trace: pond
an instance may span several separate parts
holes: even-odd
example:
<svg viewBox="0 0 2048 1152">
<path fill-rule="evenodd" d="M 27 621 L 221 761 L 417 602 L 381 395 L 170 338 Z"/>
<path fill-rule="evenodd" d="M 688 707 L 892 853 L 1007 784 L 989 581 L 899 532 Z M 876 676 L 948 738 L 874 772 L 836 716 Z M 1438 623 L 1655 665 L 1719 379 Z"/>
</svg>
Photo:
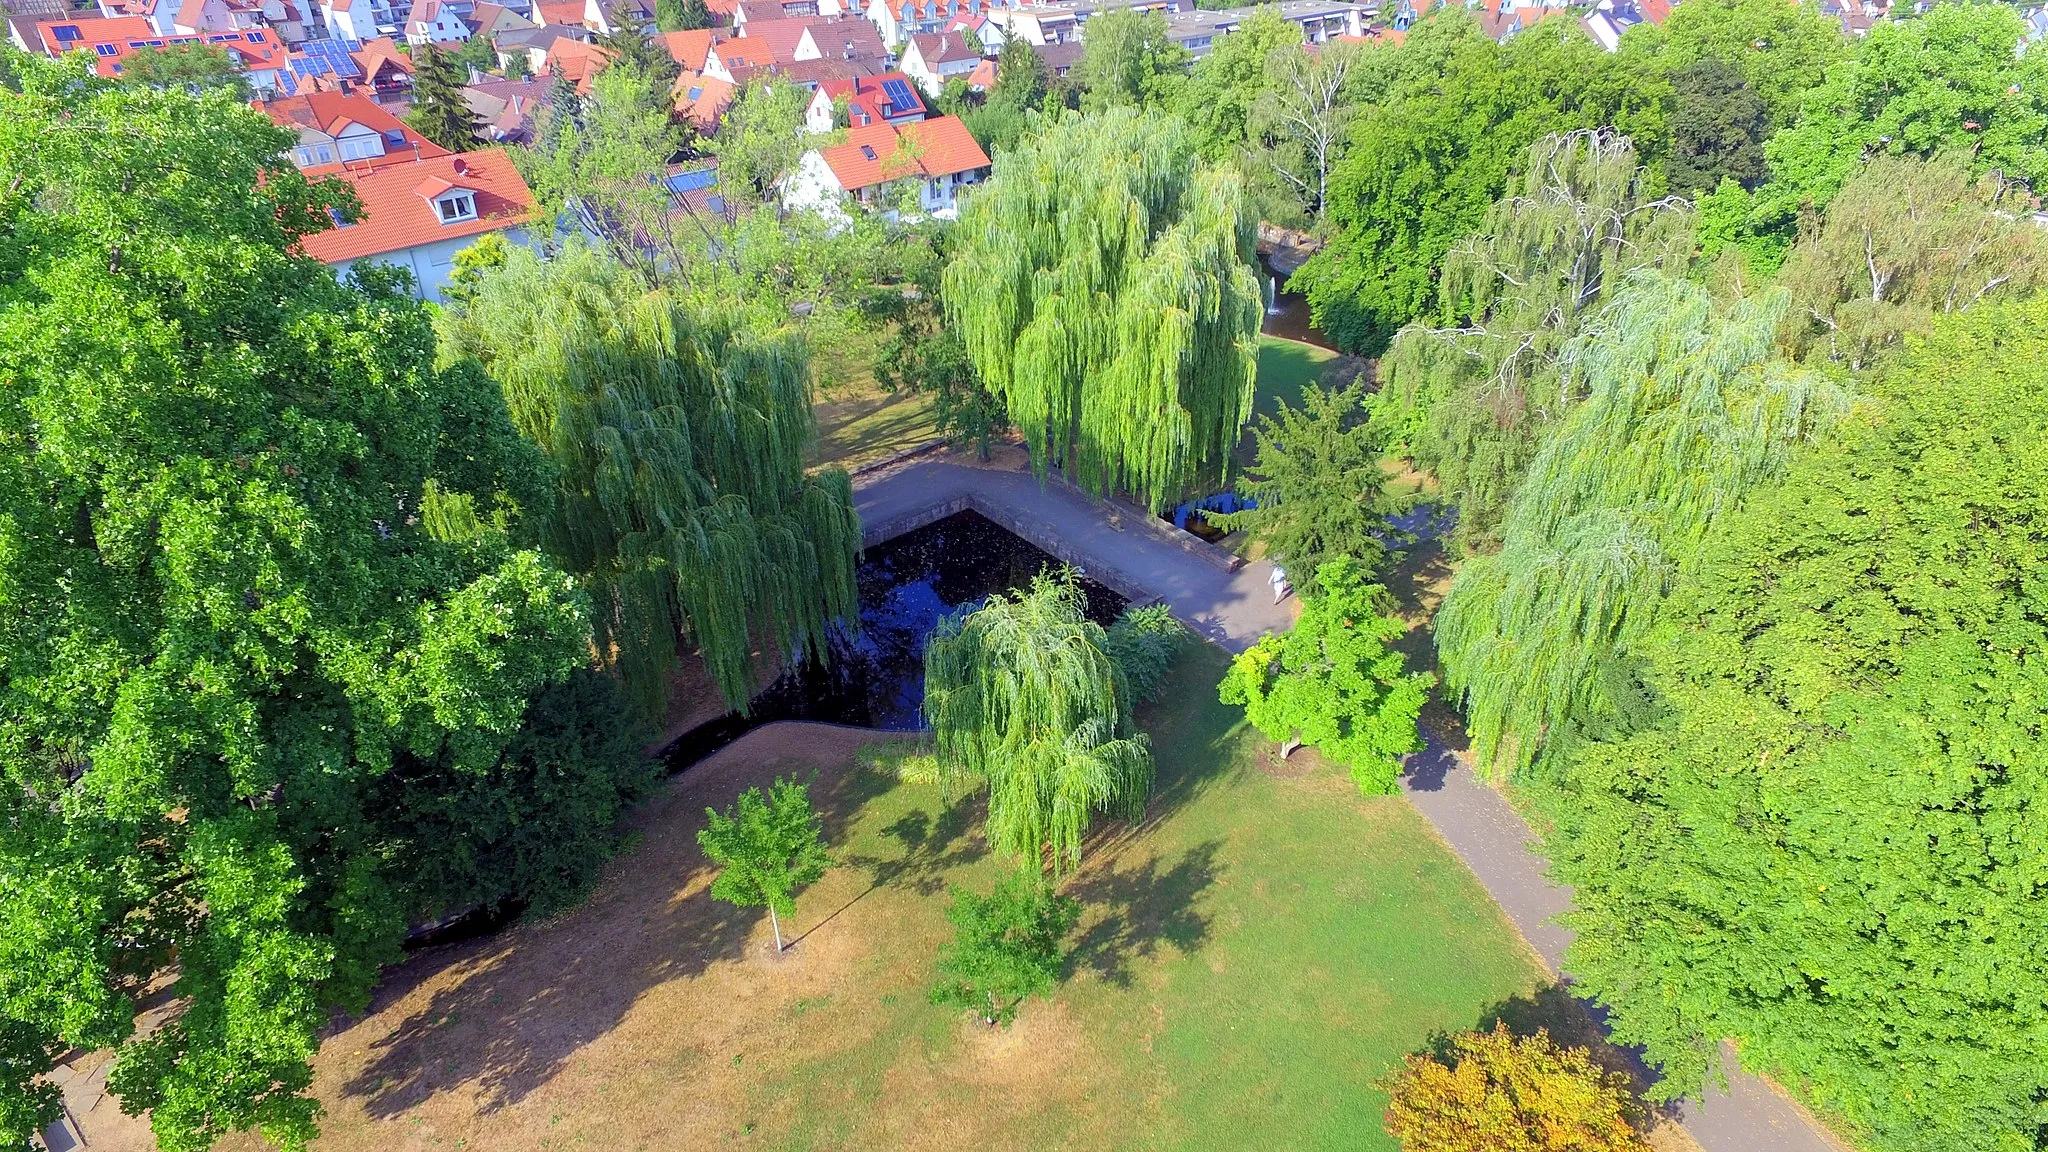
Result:
<svg viewBox="0 0 2048 1152">
<path fill-rule="evenodd" d="M 1282 290 L 1293 270 L 1285 267 L 1266 254 L 1260 256 L 1260 267 L 1267 307 L 1261 330 L 1263 334 L 1302 342 L 1337 351 L 1333 342 L 1314 325 L 1306 295 Z"/>
<path fill-rule="evenodd" d="M 1054 557 L 977 513 L 961 512 L 868 549 L 857 572 L 860 619 L 859 633 L 836 635 L 829 663 L 810 663 L 784 675 L 751 701 L 748 715 L 732 713 L 686 732 L 665 755 L 668 771 L 680 771 L 761 724 L 782 720 L 809 720 L 910 732 L 922 728 L 924 642 L 943 616 L 997 593 L 1023 589 L 1039 573 L 1061 566 Z M 1080 579 L 1089 618 L 1106 626 L 1125 609 L 1126 598 L 1085 576 Z"/>
</svg>

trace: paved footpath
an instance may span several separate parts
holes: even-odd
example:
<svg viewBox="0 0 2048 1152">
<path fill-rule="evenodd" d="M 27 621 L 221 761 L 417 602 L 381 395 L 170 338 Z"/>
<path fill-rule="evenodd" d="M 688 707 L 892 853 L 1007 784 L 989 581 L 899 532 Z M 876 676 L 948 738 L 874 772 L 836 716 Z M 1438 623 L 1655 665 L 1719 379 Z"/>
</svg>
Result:
<svg viewBox="0 0 2048 1152">
<path fill-rule="evenodd" d="M 970 466 L 936 453 L 879 468 L 855 478 L 855 503 L 871 544 L 964 509 L 976 510 L 1135 599 L 1162 599 L 1191 629 L 1231 651 L 1242 651 L 1266 631 L 1284 629 L 1292 623 L 1294 603 L 1272 604 L 1269 565 L 1255 562 L 1231 569 L 1219 552 L 1133 508 L 1096 501 L 1057 481 L 1042 485 L 1027 472 Z M 1572 933 L 1554 920 L 1571 906 L 1570 890 L 1549 881 L 1529 827 L 1499 793 L 1478 780 L 1467 762 L 1429 734 L 1425 751 L 1412 757 L 1403 784 L 1407 796 L 1460 856 L 1553 972 L 1558 972 Z M 1728 1092 L 1710 1087 L 1705 1100 L 1684 1102 L 1679 1119 L 1705 1152 L 1842 1152 L 1843 1146 L 1771 1086 L 1734 1068 L 1725 1051 Z"/>
</svg>

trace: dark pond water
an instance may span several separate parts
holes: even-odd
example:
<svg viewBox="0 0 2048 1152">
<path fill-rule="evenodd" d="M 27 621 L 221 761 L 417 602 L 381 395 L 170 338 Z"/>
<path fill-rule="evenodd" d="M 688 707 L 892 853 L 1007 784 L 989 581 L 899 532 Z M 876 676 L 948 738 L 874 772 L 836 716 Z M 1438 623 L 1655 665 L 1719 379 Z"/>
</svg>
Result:
<svg viewBox="0 0 2048 1152">
<path fill-rule="evenodd" d="M 732 713 L 687 732 L 665 755 L 671 773 L 690 766 L 752 728 L 772 721 L 798 719 L 907 731 L 922 728 L 924 643 L 942 616 L 980 602 L 995 593 L 1022 589 L 1039 573 L 1059 566 L 1057 559 L 975 512 L 962 512 L 867 550 L 858 571 L 860 632 L 836 637 L 829 663 L 806 665 L 788 673 L 752 700 L 747 716 Z M 1090 618 L 1107 626 L 1128 605 L 1125 597 L 1084 576 L 1080 581 Z"/>
<path fill-rule="evenodd" d="M 1281 291 L 1291 273 L 1275 267 L 1268 257 L 1262 255 L 1260 259 L 1261 273 L 1265 280 L 1266 315 L 1261 329 L 1263 334 L 1304 342 L 1336 351 L 1334 343 L 1313 324 L 1306 295 Z"/>
</svg>

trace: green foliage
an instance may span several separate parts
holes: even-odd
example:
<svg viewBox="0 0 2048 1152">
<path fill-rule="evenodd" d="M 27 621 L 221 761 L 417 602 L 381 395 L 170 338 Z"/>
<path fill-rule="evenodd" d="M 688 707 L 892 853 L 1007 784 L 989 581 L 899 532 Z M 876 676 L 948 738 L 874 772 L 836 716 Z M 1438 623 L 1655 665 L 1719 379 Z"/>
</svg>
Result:
<svg viewBox="0 0 2048 1152">
<path fill-rule="evenodd" d="M 1288 216 L 1312 221 L 1319 231 L 1323 228 L 1328 205 L 1330 173 L 1348 149 L 1351 125 L 1357 110 L 1350 91 L 1354 67 L 1360 62 L 1362 50 L 1354 44 L 1335 39 L 1312 52 L 1283 47 L 1268 54 L 1264 84 L 1250 110 L 1247 132 L 1253 151 L 1290 197 Z"/>
<path fill-rule="evenodd" d="M 1652 180 L 1629 141 L 1604 132 L 1582 131 L 1543 139 L 1530 148 L 1519 183 L 1489 210 L 1484 227 L 1447 254 L 1437 295 L 1442 328 L 1411 324 L 1398 335 L 1380 366 L 1384 385 L 1370 402 L 1375 420 L 1434 476 L 1459 513 L 1458 543 L 1470 552 L 1494 547 L 1499 521 L 1546 428 L 1576 396 L 1560 382 L 1560 355 L 1588 313 L 1636 268 L 1683 273 L 1690 255 L 1690 217 L 1682 204 L 1652 196 Z"/>
<path fill-rule="evenodd" d="M 1798 118 L 1765 145 L 1772 178 L 1758 190 L 1746 224 L 1751 235 L 1790 241 L 1802 212 L 1825 207 L 1867 156 L 1879 154 L 1927 156 L 1949 149 L 1971 157 L 1972 173 L 1998 172 L 2033 186 L 2048 184 L 2048 53 L 2015 53 L 2024 26 L 2015 9 L 2005 6 L 1948 3 L 1912 20 L 1882 21 L 1856 46 L 1854 58 L 1828 70 L 1823 81 L 1803 98 Z"/>
<path fill-rule="evenodd" d="M 412 52 L 413 74 L 412 105 L 405 117 L 407 125 L 431 142 L 454 152 L 470 151 L 477 145 L 474 117 L 461 96 L 466 78 L 450 55 L 429 45 L 419 45 Z"/>
<path fill-rule="evenodd" d="M 1084 617 L 1081 593 L 1068 576 L 1040 575 L 1024 593 L 992 596 L 981 608 L 943 618 L 927 641 L 925 716 L 933 728 L 942 783 L 951 788 L 970 781 L 984 782 L 989 790 L 987 838 L 995 849 L 1018 857 L 1031 872 L 1045 866 L 1057 875 L 1078 865 L 1082 841 L 1095 811 L 1135 821 L 1141 817 L 1154 772 L 1148 742 L 1131 719 L 1135 694 L 1103 628 Z"/>
<path fill-rule="evenodd" d="M 1636 141 L 1640 163 L 1655 169 L 1661 160 L 1669 86 L 1653 59 L 1604 52 L 1569 21 L 1544 22 L 1499 45 L 1483 34 L 1470 15 L 1448 10 L 1417 26 L 1397 52 L 1369 52 L 1373 100 L 1351 121 L 1352 146 L 1332 176 L 1328 202 L 1335 235 L 1290 281 L 1307 295 L 1318 326 L 1346 350 L 1377 354 L 1403 324 L 1427 311 L 1445 255 L 1479 226 L 1531 145 L 1545 136 L 1582 128 L 1608 127 Z"/>
<path fill-rule="evenodd" d="M 1223 703 L 1244 705 L 1248 722 L 1273 741 L 1311 745 L 1331 760 L 1346 766 L 1363 793 L 1394 793 L 1400 757 L 1421 747 L 1416 721 L 1435 678 L 1427 673 L 1406 673 L 1402 653 L 1387 646 L 1407 631 L 1401 620 L 1381 615 L 1382 587 L 1368 584 L 1355 561 L 1342 559 L 1325 564 L 1316 576 L 1323 593 L 1302 598 L 1302 613 L 1287 634 L 1269 634 L 1234 660 L 1218 691 Z"/>
<path fill-rule="evenodd" d="M 947 311 L 984 383 L 1023 433 L 1039 474 L 1057 464 L 1079 485 L 1098 493 L 1129 490 L 1157 511 L 1175 501 L 1198 479 L 1221 473 L 1250 413 L 1263 294 L 1254 266 L 1254 223 L 1232 174 L 1199 166 L 1187 128 L 1173 118 L 1120 108 L 1098 117 L 1069 116 L 1002 156 L 991 179 L 962 208 L 956 251 L 943 281 Z"/>
<path fill-rule="evenodd" d="M 1854 40 L 1844 36 L 1840 22 L 1813 5 L 1780 3 L 1776 0 L 1690 0 L 1674 8 L 1662 26 L 1644 25 L 1631 30 L 1622 51 L 1655 53 L 1675 77 L 1710 59 L 1734 68 L 1763 101 L 1770 124 L 1788 125 L 1797 118 L 1806 93 L 1856 51 Z"/>
<path fill-rule="evenodd" d="M 757 78 L 738 91 L 715 136 L 706 146 L 719 160 L 720 184 L 726 195 L 737 199 L 742 205 L 767 203 L 772 197 L 776 181 L 794 169 L 803 153 L 819 144 L 809 133 L 803 121 L 810 93 L 801 84 L 787 83 L 770 86 Z"/>
<path fill-rule="evenodd" d="M 1747 189 L 1754 189 L 1767 175 L 1762 145 L 1770 133 L 1770 120 L 1763 100 L 1737 70 L 1717 58 L 1707 57 L 1671 74 L 1675 100 L 1671 118 L 1672 146 L 1666 167 L 1667 184 L 1674 194 L 1693 198 L 1716 189 L 1725 178 Z"/>
<path fill-rule="evenodd" d="M 1143 703 L 1157 699 L 1172 659 L 1189 638 L 1188 629 L 1171 615 L 1169 608 L 1163 603 L 1128 609 L 1117 618 L 1106 632 L 1104 647 L 1112 661 L 1124 675 L 1134 702 Z"/>
<path fill-rule="evenodd" d="M 764 907 L 769 910 L 778 952 L 784 949 L 779 923 L 780 916 L 794 914 L 794 894 L 821 877 L 831 862 L 822 840 L 822 825 L 809 800 L 807 786 L 794 780 L 777 778 L 765 794 L 757 787 L 740 794 L 729 814 L 706 809 L 707 825 L 696 837 L 703 851 L 720 869 L 709 890 L 715 898 L 743 907 Z"/>
<path fill-rule="evenodd" d="M 197 95 L 216 90 L 225 92 L 235 99 L 246 100 L 249 96 L 249 84 L 235 60 L 226 49 L 218 45 L 193 42 L 134 52 L 122 61 L 121 80 L 126 83 L 165 89 L 174 88 Z"/>
<path fill-rule="evenodd" d="M 1967 310 L 1988 300 L 2025 292 L 2041 281 L 2048 252 L 2027 200 L 2028 190 L 1990 175 L 1973 181 L 1963 156 L 1946 154 L 1931 161 L 1879 155 L 1863 165 L 1831 203 L 1824 217 L 1810 225 L 1789 256 L 1782 276 L 1808 322 L 1797 326 L 1796 344 L 1814 357 L 1861 371 L 1908 333 L 1924 332 L 1936 315 Z"/>
<path fill-rule="evenodd" d="M 886 330 L 872 367 L 877 382 L 892 392 L 924 393 L 932 397 L 934 427 L 942 435 L 977 445 L 983 460 L 988 458 L 994 437 L 1008 426 L 1003 404 L 984 387 L 960 336 L 945 324 L 941 301 L 943 261 L 913 261 L 911 283 L 882 285 L 869 292 L 859 305 L 863 319 Z"/>
<path fill-rule="evenodd" d="M 1083 41 L 1083 55 L 1074 69 L 1074 78 L 1083 90 L 1083 110 L 1094 111 L 1130 106 L 1159 108 L 1171 105 L 1185 81 L 1189 61 L 1187 51 L 1171 38 L 1163 11 L 1141 12 L 1133 8 L 1112 8 L 1089 20 L 1090 27 Z"/>
<path fill-rule="evenodd" d="M 187 1152 L 251 1126 L 285 1148 L 303 1148 L 316 1131 L 307 1060 L 332 1012 L 361 1010 L 380 966 L 397 958 L 408 914 L 445 912 L 458 891 L 542 899 L 609 849 L 607 829 L 639 765 L 593 734 L 527 726 L 589 661 L 585 602 L 566 575 L 499 536 L 437 540 L 417 519 L 429 483 L 487 515 L 534 504 L 546 491 L 544 463 L 513 431 L 497 387 L 467 365 L 436 369 L 429 310 L 374 273 L 343 283 L 296 245 L 355 207 L 340 186 L 312 186 L 283 159 L 293 135 L 226 97 L 99 81 L 74 66 L 16 58 L 20 92 L 0 92 L 0 371 L 10 385 L 0 421 L 0 1037 L 0 1112 L 10 1144 L 24 1144 L 53 1099 L 29 1080 L 69 1047 L 121 1049 L 110 1084 L 127 1110 L 148 1109 L 160 1147 Z M 133 1038 L 134 1002 L 158 975 L 170 975 L 185 1010 L 145 1039 Z M 523 843 L 521 868 L 486 878 L 507 847 L 501 816 L 577 834 Z M 406 849 L 437 818 L 437 863 Z M 480 813 L 452 797 L 496 797 L 510 808 Z M 546 766 L 560 774 L 543 787 L 517 778 Z"/>
<path fill-rule="evenodd" d="M 1387 559 L 1387 517 L 1403 507 L 1387 490 L 1388 475 L 1379 463 L 1379 435 L 1365 418 L 1363 384 L 1357 381 L 1342 389 L 1303 388 L 1301 409 L 1282 403 L 1276 414 L 1262 418 L 1256 430 L 1258 460 L 1237 488 L 1258 507 L 1226 515 L 1209 515 L 1210 521 L 1227 531 L 1246 530 L 1265 547 L 1266 554 L 1289 564 L 1297 590 L 1306 597 L 1321 593 L 1318 574 L 1324 564 L 1349 557 L 1367 580 L 1377 574 Z"/>
<path fill-rule="evenodd" d="M 472 300 L 484 276 L 503 268 L 509 259 L 510 245 L 501 232 L 490 232 L 482 235 L 465 247 L 457 251 L 452 258 L 450 279 L 442 292 L 445 298 L 459 305 L 465 305 Z"/>
<path fill-rule="evenodd" d="M 757 649 L 793 660 L 824 650 L 828 623 L 855 615 L 853 572 L 862 536 L 844 471 L 805 474 L 804 451 L 812 433 L 808 350 L 798 335 L 720 303 L 684 301 L 587 248 L 574 244 L 549 263 L 518 249 L 501 272 L 486 276 L 468 308 L 443 312 L 451 354 L 474 356 L 502 383 L 515 425 L 555 463 L 558 478 L 553 506 L 535 527 L 546 548 L 604 605 L 594 618 L 597 651 L 610 657 L 647 715 L 658 717 L 671 691 L 680 638 L 692 640 L 729 706 L 744 709 L 753 691 Z"/>
<path fill-rule="evenodd" d="M 1878 1152 L 2011 1152 L 2039 1147 L 2048 1052 L 2048 932 L 2040 881 L 2048 854 L 2039 826 L 2048 780 L 2041 733 L 2048 724 L 2048 608 L 2039 576 L 2048 566 L 2048 456 L 2039 449 L 2048 410 L 2048 304 L 2035 300 L 1946 316 L 1873 386 L 1878 397 L 1723 523 L 1641 647 L 1666 720 L 1637 733 L 1581 747 L 1557 787 L 1537 794 L 1557 825 L 1548 849 L 1579 903 L 1570 969 L 1609 1006 L 1619 1040 L 1646 1043 L 1674 1095 L 1694 1089 L 1721 1037 L 1734 1037 L 1747 1067 L 1771 1070 Z"/>
<path fill-rule="evenodd" d="M 520 166 L 535 193 L 541 218 L 560 221 L 574 204 L 587 214 L 613 257 L 652 276 L 661 271 L 687 275 L 698 234 L 687 214 L 678 213 L 664 184 L 649 175 L 664 173 L 670 160 L 685 146 L 685 130 L 672 118 L 667 83 L 632 56 L 622 56 L 595 75 L 589 99 L 576 102 L 570 90 L 566 104 L 549 104 L 538 117 L 533 139 L 520 152 Z M 667 61 L 667 52 L 642 36 L 637 41 Z"/>
<path fill-rule="evenodd" d="M 1236 159 L 1247 141 L 1252 109 L 1267 85 L 1268 62 L 1276 49 L 1296 48 L 1304 42 L 1301 27 L 1282 17 L 1276 8 L 1261 7 L 1236 30 L 1216 40 L 1210 52 L 1195 62 L 1188 80 L 1177 94 L 1172 109 L 1191 125 L 1199 153 L 1212 163 Z"/>
<path fill-rule="evenodd" d="M 1565 392 L 1583 396 L 1544 441 L 1503 518 L 1501 551 L 1474 558 L 1461 568 L 1436 616 L 1436 640 L 1449 683 L 1464 701 L 1477 761 L 1485 771 L 1527 767 L 1544 746 L 1603 708 L 1608 665 L 1642 640 L 1673 577 L 1694 556 L 1704 536 L 1753 489 L 1778 474 L 1791 447 L 1825 430 L 1847 405 L 1831 380 L 1773 357 L 1772 340 L 1790 302 L 1783 288 L 1723 308 L 1693 281 L 1640 272 L 1597 313 L 1563 353 Z"/>
<path fill-rule="evenodd" d="M 622 18 L 613 32 L 599 42 L 611 57 L 604 70 L 609 71 L 625 64 L 644 88 L 644 100 L 648 106 L 672 110 L 674 85 L 681 72 L 681 66 L 664 46 L 631 21 Z"/>
<path fill-rule="evenodd" d="M 1406 1152 L 1651 1152 L 1640 1131 L 1649 1118 L 1629 1090 L 1627 1075 L 1600 1069 L 1586 1049 L 1558 1047 L 1542 1029 L 1529 1038 L 1516 1038 L 1502 1022 L 1491 1032 L 1465 1032 L 1452 1037 L 1448 1065 L 1432 1054 L 1409 1055 L 1403 1068 L 1385 1085 L 1390 1098 L 1384 1126 Z"/>
<path fill-rule="evenodd" d="M 663 32 L 709 29 L 715 27 L 716 21 L 705 0 L 656 0 L 656 20 L 658 29 Z"/>
<path fill-rule="evenodd" d="M 1058 981 L 1064 960 L 1064 940 L 1079 920 L 1080 904 L 1073 898 L 1054 894 L 1030 876 L 1013 875 L 1000 882 L 986 898 L 957 887 L 952 890 L 953 903 L 946 914 L 956 929 L 955 939 L 940 949 L 937 965 L 941 980 L 930 990 L 933 1004 L 973 1009 L 990 1026 L 1008 1026 L 1026 997 L 1047 995 Z"/>
</svg>

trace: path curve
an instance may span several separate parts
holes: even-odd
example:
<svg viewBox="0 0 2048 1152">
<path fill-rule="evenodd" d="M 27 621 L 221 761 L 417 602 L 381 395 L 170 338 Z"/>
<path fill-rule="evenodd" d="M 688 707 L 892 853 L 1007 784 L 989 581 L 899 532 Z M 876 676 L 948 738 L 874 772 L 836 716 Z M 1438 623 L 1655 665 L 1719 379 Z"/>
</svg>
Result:
<svg viewBox="0 0 2048 1152">
<path fill-rule="evenodd" d="M 1137 601 L 1161 600 L 1195 632 L 1233 652 L 1241 652 L 1266 632 L 1291 626 L 1295 602 L 1273 605 L 1269 582 L 1272 566 L 1257 561 L 1232 568 L 1220 551 L 1134 508 L 1095 500 L 1056 479 L 1046 483 L 1013 468 L 977 466 L 944 452 L 904 459 L 855 477 L 855 504 L 870 545 L 968 508 L 977 511 Z M 1405 794 L 1469 868 L 1552 972 L 1569 982 L 1560 965 L 1572 934 L 1554 919 L 1572 906 L 1570 890 L 1549 880 L 1532 830 L 1499 793 L 1479 780 L 1466 760 L 1425 729 L 1426 749 L 1411 758 L 1402 784 Z M 1725 1092 L 1710 1084 L 1703 1100 L 1686 1100 L 1679 1109 L 1679 1120 L 1705 1152 L 1844 1152 L 1845 1146 L 1769 1083 L 1736 1069 L 1724 1045 Z"/>
</svg>

